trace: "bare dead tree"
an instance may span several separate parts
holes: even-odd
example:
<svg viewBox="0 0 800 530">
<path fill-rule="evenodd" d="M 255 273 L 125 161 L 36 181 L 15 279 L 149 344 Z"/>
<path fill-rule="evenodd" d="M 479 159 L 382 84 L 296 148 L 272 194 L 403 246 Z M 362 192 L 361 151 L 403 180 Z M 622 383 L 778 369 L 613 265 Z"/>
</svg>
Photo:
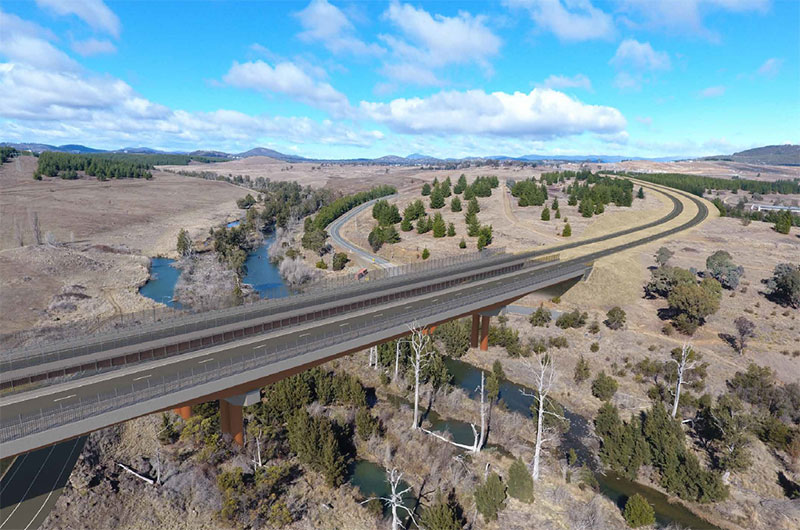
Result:
<svg viewBox="0 0 800 530">
<path fill-rule="evenodd" d="M 30 222 L 35 244 L 40 246 L 42 243 L 42 236 L 41 229 L 38 216 L 38 212 L 34 211 L 30 213 Z"/>
<path fill-rule="evenodd" d="M 696 356 L 689 343 L 684 343 L 680 353 L 675 359 L 671 359 L 677 366 L 677 371 L 676 386 L 674 394 L 674 401 L 671 416 L 675 419 L 678 409 L 682 384 L 683 384 L 685 375 L 697 365 L 697 361 Z"/>
<path fill-rule="evenodd" d="M 402 474 L 396 468 L 392 468 L 387 474 L 387 479 L 390 485 L 391 492 L 389 497 L 371 497 L 361 502 L 363 504 L 373 500 L 380 500 L 391 509 L 392 516 L 391 523 L 391 530 L 397 530 L 404 528 L 400 518 L 400 510 L 404 510 L 415 525 L 417 524 L 412 511 L 403 504 L 403 495 L 412 489 L 410 487 L 398 492 L 398 488 L 402 478 Z"/>
<path fill-rule="evenodd" d="M 485 381 L 484 372 L 481 370 L 480 401 L 480 416 L 481 428 L 479 433 L 474 424 L 470 424 L 474 436 L 474 440 L 472 445 L 461 444 L 449 439 L 442 435 L 422 428 L 423 432 L 458 447 L 469 451 L 473 453 L 478 453 L 485 444 L 487 427 L 486 422 L 486 410 Z"/>
<path fill-rule="evenodd" d="M 537 424 L 536 437 L 532 467 L 532 477 L 534 481 L 538 481 L 540 474 L 540 458 L 542 448 L 546 443 L 555 440 L 555 433 L 544 425 L 544 415 L 549 415 L 564 421 L 564 417 L 548 409 L 547 404 L 549 394 L 557 378 L 557 372 L 549 355 L 539 355 L 536 364 L 526 363 L 532 369 L 535 383 L 535 392 L 528 392 L 521 390 L 521 394 L 533 398 L 537 407 Z"/>
<path fill-rule="evenodd" d="M 411 364 L 414 371 L 415 386 L 414 411 L 412 430 L 419 429 L 419 399 L 421 371 L 428 362 L 431 354 L 429 347 L 430 338 L 425 329 L 419 326 L 416 321 L 409 325 L 410 334 L 410 343 L 412 347 L 412 353 Z"/>
</svg>

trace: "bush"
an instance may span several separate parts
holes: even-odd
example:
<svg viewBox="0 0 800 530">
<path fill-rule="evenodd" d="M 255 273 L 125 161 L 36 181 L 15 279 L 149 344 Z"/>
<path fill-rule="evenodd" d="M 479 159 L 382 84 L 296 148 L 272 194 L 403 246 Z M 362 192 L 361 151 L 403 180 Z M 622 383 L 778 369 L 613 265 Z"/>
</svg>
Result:
<svg viewBox="0 0 800 530">
<path fill-rule="evenodd" d="M 461 249 L 465 249 L 467 245 L 466 246 L 466 241 L 462 238 L 460 242 L 459 243 L 459 248 Z"/>
<path fill-rule="evenodd" d="M 534 485 L 532 477 L 524 463 L 520 459 L 516 459 L 509 468 L 508 483 L 508 495 L 526 503 L 532 503 L 534 500 Z"/>
<path fill-rule="evenodd" d="M 615 306 L 607 312 L 607 319 L 605 323 L 609 329 L 616 330 L 621 329 L 624 325 L 626 321 L 626 314 L 624 310 L 617 306 Z"/>
<path fill-rule="evenodd" d="M 569 223 L 566 223 L 562 231 L 562 237 L 570 237 L 572 232 L 571 227 Z"/>
<path fill-rule="evenodd" d="M 346 264 L 349 260 L 346 253 L 335 253 L 333 257 L 333 262 L 332 267 L 334 271 L 338 271 L 343 270 Z"/>
<path fill-rule="evenodd" d="M 538 327 L 546 327 L 550 322 L 552 318 L 550 311 L 543 308 L 543 305 L 540 305 L 538 309 L 530 315 L 529 321 L 533 326 Z"/>
<path fill-rule="evenodd" d="M 549 208 L 545 206 L 542 212 L 541 216 L 541 220 L 545 221 L 549 221 L 551 217 Z"/>
<path fill-rule="evenodd" d="M 316 267 L 319 269 L 325 270 L 328 268 L 326 262 L 322 259 L 321 259 L 316 263 Z"/>
<path fill-rule="evenodd" d="M 427 260 L 430 256 L 430 251 L 426 248 L 424 248 L 421 256 L 423 260 Z"/>
<path fill-rule="evenodd" d="M 595 353 L 599 351 L 599 343 L 597 342 L 593 342 L 590 346 L 590 351 L 593 353 Z"/>
<path fill-rule="evenodd" d="M 706 267 L 710 276 L 719 281 L 722 286 L 727 289 L 733 290 L 737 288 L 741 277 L 744 271 L 743 267 L 734 265 L 730 253 L 720 249 L 706 259 Z"/>
<path fill-rule="evenodd" d="M 487 522 L 498 519 L 498 513 L 505 507 L 506 493 L 506 489 L 497 473 L 492 472 L 488 477 L 485 483 L 478 486 L 475 491 L 474 495 L 477 509 Z"/>
<path fill-rule="evenodd" d="M 589 315 L 585 312 L 582 313 L 576 309 L 575 310 L 561 314 L 556 321 L 556 326 L 562 329 L 579 328 L 584 326 Z"/>
<path fill-rule="evenodd" d="M 463 510 L 456 500 L 454 493 L 451 491 L 449 495 L 445 497 L 441 491 L 437 491 L 435 503 L 424 507 L 420 516 L 420 527 L 432 530 L 459 530 L 463 529 L 466 523 L 463 516 Z"/>
<path fill-rule="evenodd" d="M 795 265 L 788 263 L 777 264 L 773 272 L 773 276 L 766 281 L 767 291 L 768 295 L 780 304 L 795 307 L 800 307 L 800 265 Z"/>
<path fill-rule="evenodd" d="M 601 400 L 606 401 L 610 400 L 616 392 L 618 388 L 618 382 L 612 377 L 606 375 L 604 371 L 601 371 L 592 383 L 591 392 L 592 390 L 592 395 Z"/>
<path fill-rule="evenodd" d="M 557 348 L 564 348 L 568 347 L 568 342 L 565 336 L 560 336 L 558 337 L 553 337 L 549 338 L 548 343 L 551 346 Z"/>
<path fill-rule="evenodd" d="M 368 440 L 372 435 L 377 433 L 379 429 L 379 425 L 378 421 L 370 412 L 366 407 L 361 407 L 357 412 L 355 418 L 356 434 L 364 441 Z"/>
<path fill-rule="evenodd" d="M 575 382 L 579 384 L 587 380 L 591 377 L 591 373 L 589 364 L 582 355 L 581 355 L 575 368 L 573 378 Z"/>
<path fill-rule="evenodd" d="M 643 526 L 651 525 L 655 523 L 655 514 L 654 510 L 644 497 L 637 493 L 628 499 L 624 508 L 623 515 L 628 525 L 632 528 L 637 528 Z"/>
<path fill-rule="evenodd" d="M 458 212 L 462 211 L 462 206 L 460 198 L 456 196 L 452 198 L 451 203 L 451 211 L 454 212 Z"/>
</svg>

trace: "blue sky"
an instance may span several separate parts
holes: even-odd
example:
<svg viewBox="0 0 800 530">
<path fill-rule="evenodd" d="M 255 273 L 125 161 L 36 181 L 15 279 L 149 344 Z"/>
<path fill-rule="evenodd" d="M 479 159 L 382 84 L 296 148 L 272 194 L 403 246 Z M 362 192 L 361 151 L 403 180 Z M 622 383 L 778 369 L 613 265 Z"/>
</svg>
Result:
<svg viewBox="0 0 800 530">
<path fill-rule="evenodd" d="M 800 143 L 800 0 L 508 0 L 497 2 L 342 2 L 323 0 L 300 2 L 36 0 L 0 2 L 0 140 L 62 144 L 79 143 L 102 148 L 147 146 L 171 150 L 216 149 L 237 152 L 259 145 L 312 157 L 369 157 L 417 152 L 438 156 L 522 155 L 534 153 L 651 156 L 720 154 L 767 144 Z"/>
</svg>

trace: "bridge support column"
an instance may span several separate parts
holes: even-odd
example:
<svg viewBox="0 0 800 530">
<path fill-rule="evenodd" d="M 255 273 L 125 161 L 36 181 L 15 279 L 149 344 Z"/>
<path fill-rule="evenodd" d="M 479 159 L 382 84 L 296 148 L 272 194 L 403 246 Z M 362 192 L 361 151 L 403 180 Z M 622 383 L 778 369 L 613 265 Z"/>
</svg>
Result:
<svg viewBox="0 0 800 530">
<path fill-rule="evenodd" d="M 182 419 L 187 420 L 192 416 L 191 406 L 182 406 L 174 409 L 173 408 L 173 412 L 181 417 Z"/>
<path fill-rule="evenodd" d="M 490 315 L 483 315 L 481 318 L 481 329 L 480 350 L 484 351 L 488 351 L 488 345 L 490 322 Z"/>
<path fill-rule="evenodd" d="M 230 434 L 236 444 L 242 446 L 244 442 L 243 407 L 255 404 L 260 400 L 260 390 L 256 390 L 243 394 L 227 398 L 219 400 L 220 411 L 220 423 L 223 434 Z"/>
<path fill-rule="evenodd" d="M 476 313 L 472 315 L 472 325 L 470 341 L 470 347 L 477 348 L 479 344 L 480 315 Z"/>
</svg>

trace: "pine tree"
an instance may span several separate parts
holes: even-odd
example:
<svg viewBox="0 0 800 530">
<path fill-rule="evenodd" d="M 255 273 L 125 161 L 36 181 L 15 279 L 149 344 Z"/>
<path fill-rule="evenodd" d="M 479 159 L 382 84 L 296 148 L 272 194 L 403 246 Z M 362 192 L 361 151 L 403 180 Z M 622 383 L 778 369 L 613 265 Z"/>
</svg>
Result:
<svg viewBox="0 0 800 530">
<path fill-rule="evenodd" d="M 640 186 L 637 196 L 638 199 L 643 199 L 645 198 L 643 190 L 642 186 L 641 188 Z"/>
<path fill-rule="evenodd" d="M 413 230 L 413 226 L 411 222 L 408 218 L 403 218 L 403 219 L 401 223 L 401 230 L 407 232 Z"/>
<path fill-rule="evenodd" d="M 781 210 L 778 214 L 774 229 L 779 233 L 784 234 L 789 234 L 792 224 L 792 217 L 791 213 L 787 210 Z"/>
<path fill-rule="evenodd" d="M 569 223 L 566 223 L 563 229 L 562 233 L 562 237 L 570 237 L 572 232 L 571 227 Z"/>
<path fill-rule="evenodd" d="M 432 225 L 433 235 L 434 238 L 438 238 L 445 237 L 447 231 L 447 227 L 443 218 L 441 214 L 437 212 L 434 217 Z"/>
<path fill-rule="evenodd" d="M 424 507 L 420 517 L 420 527 L 431 530 L 460 530 L 464 527 L 465 523 L 462 513 L 462 509 L 456 500 L 453 491 L 446 498 L 441 491 L 437 491 L 434 504 Z"/>
<path fill-rule="evenodd" d="M 524 463 L 520 459 L 516 459 L 509 468 L 508 483 L 508 494 L 513 497 L 525 503 L 532 503 L 534 500 L 534 485 L 532 477 Z"/>
<path fill-rule="evenodd" d="M 431 195 L 431 186 L 427 183 L 428 182 L 424 183 L 422 188 L 421 193 L 423 196 L 427 196 Z"/>
<path fill-rule="evenodd" d="M 460 212 L 462 209 L 461 201 L 459 197 L 455 196 L 451 201 L 451 211 L 454 212 Z"/>
<path fill-rule="evenodd" d="M 451 221 L 448 226 L 447 232 L 447 236 L 450 237 L 454 237 L 456 234 L 455 225 Z"/>
<path fill-rule="evenodd" d="M 545 206 L 545 207 L 542 212 L 541 216 L 541 220 L 545 221 L 549 221 L 550 219 L 550 212 L 549 208 Z"/>
<path fill-rule="evenodd" d="M 644 497 L 637 493 L 628 499 L 625 505 L 623 515 L 628 525 L 632 528 L 651 525 L 655 523 L 655 513 L 653 507 L 648 503 Z"/>
<path fill-rule="evenodd" d="M 444 196 L 440 187 L 438 186 L 433 189 L 433 190 L 430 196 L 430 205 L 432 209 L 440 209 L 444 207 L 445 203 Z"/>
<path fill-rule="evenodd" d="M 485 483 L 478 486 L 475 491 L 474 495 L 477 509 L 487 522 L 496 520 L 500 511 L 505 507 L 506 495 L 506 489 L 497 473 L 492 472 L 488 477 Z"/>
<path fill-rule="evenodd" d="M 590 367 L 588 361 L 581 355 L 576 365 L 573 378 L 575 382 L 579 384 L 587 380 L 591 376 L 591 372 Z"/>
</svg>

